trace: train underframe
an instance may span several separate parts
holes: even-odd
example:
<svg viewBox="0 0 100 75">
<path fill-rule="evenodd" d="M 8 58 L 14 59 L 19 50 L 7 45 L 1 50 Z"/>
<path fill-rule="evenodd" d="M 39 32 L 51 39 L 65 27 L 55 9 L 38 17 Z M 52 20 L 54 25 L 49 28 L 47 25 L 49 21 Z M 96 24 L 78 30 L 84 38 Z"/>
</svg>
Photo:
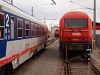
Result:
<svg viewBox="0 0 100 75">
<path fill-rule="evenodd" d="M 66 59 L 67 58 L 71 60 L 77 59 L 84 60 L 90 60 L 90 54 L 92 47 L 92 43 L 64 43 L 60 42 L 60 47 L 59 45 L 60 49 L 60 52 L 61 56 L 65 58 Z"/>
</svg>

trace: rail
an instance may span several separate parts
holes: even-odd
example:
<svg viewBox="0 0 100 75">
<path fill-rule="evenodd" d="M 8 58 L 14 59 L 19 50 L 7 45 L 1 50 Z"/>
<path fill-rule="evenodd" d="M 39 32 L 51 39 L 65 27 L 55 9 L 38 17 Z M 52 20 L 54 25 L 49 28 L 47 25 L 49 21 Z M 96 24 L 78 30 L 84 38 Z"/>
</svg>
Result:
<svg viewBox="0 0 100 75">
<path fill-rule="evenodd" d="M 92 71 L 91 66 L 91 62 L 86 60 L 81 60 L 77 59 L 79 60 L 74 59 L 73 61 L 69 59 L 67 55 L 68 55 L 67 52 L 67 45 L 66 47 L 66 58 L 63 60 L 65 60 L 64 63 L 64 75 L 100 75 L 100 73 L 98 74 L 96 74 Z"/>
<path fill-rule="evenodd" d="M 65 69 L 65 75 L 91 75 L 89 71 L 90 71 L 89 68 L 88 64 L 85 62 L 70 62 L 65 65 L 67 65 Z"/>
<path fill-rule="evenodd" d="M 92 64 L 91 66 L 93 71 L 97 74 L 95 75 L 100 75 L 100 73 L 96 67 Z"/>
<path fill-rule="evenodd" d="M 55 38 L 50 38 L 52 39 L 48 40 L 46 46 L 48 46 L 54 42 L 54 41 L 58 39 Z"/>
</svg>

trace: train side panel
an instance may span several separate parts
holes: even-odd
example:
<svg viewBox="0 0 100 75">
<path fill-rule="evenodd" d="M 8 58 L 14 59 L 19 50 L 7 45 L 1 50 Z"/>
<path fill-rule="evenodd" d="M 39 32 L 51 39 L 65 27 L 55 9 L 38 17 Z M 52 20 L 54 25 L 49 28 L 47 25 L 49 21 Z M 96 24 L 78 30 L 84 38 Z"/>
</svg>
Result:
<svg viewBox="0 0 100 75">
<path fill-rule="evenodd" d="M 45 24 L 30 16 L 26 14 L 25 14 L 21 11 L 17 12 L 17 8 L 16 10 L 10 5 L 6 4 L 1 1 L 0 6 L 1 7 L 0 10 L 0 24 L 3 24 L 3 26 L 0 26 L 0 48 L 1 46 L 0 51 L 0 71 L 2 67 L 4 67 L 10 63 L 12 64 L 13 68 L 14 69 L 24 62 L 31 57 L 36 53 L 45 47 L 46 41 L 47 43 L 48 36 L 46 35 L 50 34 L 46 32 L 48 32 L 48 28 L 45 25 Z M 33 30 L 31 26 L 33 26 L 32 23 L 34 24 Z M 25 25 L 29 24 L 29 27 L 25 26 Z M 22 26 L 20 26 L 21 24 L 21 20 L 22 22 Z M 18 12 L 22 12 L 23 13 L 20 13 Z M 20 33 L 18 31 L 19 29 Z M 18 26 L 19 23 L 19 28 Z M 7 5 L 9 6 L 6 6 Z M 9 8 L 10 7 L 12 8 Z M 1 15 L 2 14 L 4 15 Z"/>
</svg>

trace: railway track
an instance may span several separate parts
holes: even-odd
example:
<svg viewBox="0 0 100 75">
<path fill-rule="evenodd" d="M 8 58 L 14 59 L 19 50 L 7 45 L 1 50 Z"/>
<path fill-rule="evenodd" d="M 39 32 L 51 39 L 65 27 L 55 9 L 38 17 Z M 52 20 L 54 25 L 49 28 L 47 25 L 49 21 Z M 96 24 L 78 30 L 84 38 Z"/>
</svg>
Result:
<svg viewBox="0 0 100 75">
<path fill-rule="evenodd" d="M 96 75 L 91 69 L 91 67 L 90 62 L 87 63 L 83 61 L 74 61 L 70 62 L 66 62 L 64 65 L 64 75 Z"/>
</svg>

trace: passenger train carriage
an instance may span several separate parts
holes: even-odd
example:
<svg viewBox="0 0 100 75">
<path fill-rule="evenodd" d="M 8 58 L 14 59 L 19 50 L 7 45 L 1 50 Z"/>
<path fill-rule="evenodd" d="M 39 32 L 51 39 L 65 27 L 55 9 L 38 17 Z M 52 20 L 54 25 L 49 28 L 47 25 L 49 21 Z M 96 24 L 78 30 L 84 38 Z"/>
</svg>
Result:
<svg viewBox="0 0 100 75">
<path fill-rule="evenodd" d="M 63 15 L 61 19 L 60 20 L 60 28 L 59 26 L 60 30 L 60 49 L 63 53 L 63 54 L 68 56 L 66 57 L 73 58 L 79 56 L 82 58 L 88 59 L 86 58 L 88 58 L 87 54 L 88 56 L 87 51 L 90 50 L 91 50 L 92 46 L 92 22 L 88 15 L 86 13 L 78 11 L 72 11 L 74 12 L 69 12 Z"/>
<path fill-rule="evenodd" d="M 13 69 L 14 69 L 20 65 L 21 64 L 28 59 L 37 52 L 44 48 L 46 43 L 47 37 L 48 39 L 48 33 L 49 35 L 48 29 L 46 25 L 40 21 L 29 15 L 24 12 L 23 12 L 15 7 L 1 0 L 0 3 L 0 72 L 2 69 L 2 67 L 4 67 L 10 63 L 11 64 L 12 64 Z"/>
</svg>

